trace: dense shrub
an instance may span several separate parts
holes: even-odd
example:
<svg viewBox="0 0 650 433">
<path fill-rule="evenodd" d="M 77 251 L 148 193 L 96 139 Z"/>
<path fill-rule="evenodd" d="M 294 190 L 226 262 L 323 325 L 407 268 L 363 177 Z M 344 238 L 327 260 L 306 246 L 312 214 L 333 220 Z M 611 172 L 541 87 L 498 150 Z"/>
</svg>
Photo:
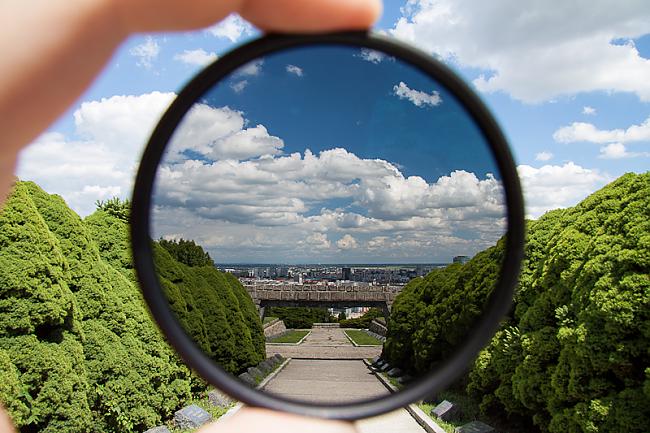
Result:
<svg viewBox="0 0 650 433">
<path fill-rule="evenodd" d="M 277 317 L 284 321 L 286 327 L 293 329 L 304 329 L 312 327 L 314 323 L 323 323 L 336 321 L 325 308 L 291 307 L 272 307 L 266 308 L 265 315 L 270 316 Z"/>
<path fill-rule="evenodd" d="M 512 322 L 514 344 L 506 351 L 495 351 L 474 371 L 473 390 L 482 393 L 489 389 L 480 385 L 488 381 L 498 389 L 508 388 L 521 407 L 504 407 L 511 412 L 529 414 L 543 430 L 554 432 L 645 432 L 650 419 L 650 399 L 647 370 L 650 365 L 650 206 L 650 174 L 625 175 L 573 208 L 549 213 L 530 226 L 527 255 Z M 495 379 L 488 371 L 494 363 L 503 379 Z M 498 336 L 493 344 L 501 344 L 502 336 Z M 500 398 L 495 404 L 507 405 Z"/>
<path fill-rule="evenodd" d="M 144 431 L 169 417 L 189 399 L 205 389 L 205 384 L 188 370 L 167 345 L 148 315 L 132 270 L 127 223 L 128 203 L 112 201 L 83 221 L 67 207 L 60 197 L 46 194 L 33 183 L 19 181 L 0 215 L 0 398 L 21 431 L 118 432 Z M 250 331 L 249 311 L 255 308 L 250 299 L 244 308 L 247 312 L 231 320 L 251 336 L 261 333 L 261 324 Z M 205 272 L 220 275 L 231 292 L 234 284 L 213 268 Z M 229 297 L 234 304 L 246 303 L 232 292 Z M 185 267 L 171 258 L 170 266 Z M 221 292 L 218 284 L 211 289 Z"/>
<path fill-rule="evenodd" d="M 544 432 L 645 432 L 650 422 L 650 244 L 650 173 L 641 175 L 627 174 L 572 208 L 550 212 L 528 226 L 526 257 L 512 312 L 490 343 L 477 358 L 469 376 L 468 392 L 480 401 L 483 412 L 530 419 Z M 435 315 L 436 307 L 424 288 L 434 279 L 452 284 L 456 281 L 448 270 L 434 272 L 420 281 L 412 281 L 398 297 L 391 313 L 389 337 L 385 350 L 400 362 L 418 368 L 424 359 L 433 364 L 447 343 L 440 338 L 423 349 L 418 334 L 439 335 Z M 494 267 L 498 262 L 498 253 L 491 259 L 480 254 L 462 268 L 475 266 L 477 259 L 484 260 L 482 267 Z"/>
<path fill-rule="evenodd" d="M 105 201 L 96 201 L 96 206 L 97 210 L 102 211 L 124 222 L 129 222 L 131 205 L 130 200 L 122 201 L 118 197 L 114 197 L 110 199 Z"/>
<path fill-rule="evenodd" d="M 177 261 L 184 264 L 192 267 L 197 266 L 213 266 L 214 264 L 208 253 L 204 251 L 202 247 L 196 245 L 194 241 L 181 239 L 177 241 L 175 240 L 171 240 L 159 239 L 158 244 L 168 251 L 171 256 Z"/>
<path fill-rule="evenodd" d="M 477 254 L 471 261 L 463 265 L 453 264 L 444 268 L 432 270 L 426 277 L 413 279 L 396 299 L 393 305 L 389 323 L 385 353 L 389 360 L 416 374 L 425 374 L 432 370 L 440 362 L 448 359 L 454 350 L 464 342 L 470 329 L 479 317 L 497 279 L 504 249 L 502 240 L 496 246 Z"/>
<path fill-rule="evenodd" d="M 347 319 L 339 320 L 340 326 L 346 328 L 350 328 L 367 329 L 370 325 L 373 320 L 385 316 L 381 309 L 375 308 L 371 308 L 365 313 L 361 317 L 353 319 Z"/>
<path fill-rule="evenodd" d="M 167 250 L 156 243 L 154 247 L 155 251 L 155 261 L 164 290 L 172 310 L 183 327 L 205 353 L 217 361 L 228 371 L 238 374 L 250 366 L 256 365 L 265 358 L 265 347 L 261 322 L 251 298 L 236 278 L 230 279 L 228 275 L 220 272 L 213 265 L 191 267 L 174 260 Z"/>
</svg>

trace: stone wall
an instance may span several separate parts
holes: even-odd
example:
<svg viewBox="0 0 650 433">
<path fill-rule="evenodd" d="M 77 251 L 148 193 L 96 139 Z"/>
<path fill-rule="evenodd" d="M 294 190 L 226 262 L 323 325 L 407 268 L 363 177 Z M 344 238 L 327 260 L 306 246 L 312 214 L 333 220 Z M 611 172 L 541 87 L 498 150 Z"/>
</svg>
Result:
<svg viewBox="0 0 650 433">
<path fill-rule="evenodd" d="M 285 325 L 283 321 L 277 318 L 269 322 L 264 325 L 264 332 L 265 338 L 269 338 L 285 333 L 287 330 Z"/>
<path fill-rule="evenodd" d="M 383 324 L 377 320 L 373 320 L 369 326 L 368 330 L 376 334 L 381 336 L 386 337 L 387 333 L 387 327 Z"/>
<path fill-rule="evenodd" d="M 340 327 L 339 323 L 313 323 L 312 328 L 338 328 Z"/>
<path fill-rule="evenodd" d="M 401 286 L 380 285 L 374 286 L 336 285 L 306 284 L 296 284 L 288 282 L 275 284 L 243 284 L 256 303 L 267 300 L 272 301 L 304 301 L 327 302 L 352 302 L 356 303 L 371 302 L 384 302 L 390 307 L 394 299 L 401 290 Z"/>
</svg>

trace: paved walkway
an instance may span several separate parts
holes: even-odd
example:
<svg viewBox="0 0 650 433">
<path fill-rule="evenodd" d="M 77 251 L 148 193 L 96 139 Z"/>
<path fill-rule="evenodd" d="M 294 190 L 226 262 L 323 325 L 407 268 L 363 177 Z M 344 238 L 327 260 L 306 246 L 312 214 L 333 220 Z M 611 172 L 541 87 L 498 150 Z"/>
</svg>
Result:
<svg viewBox="0 0 650 433">
<path fill-rule="evenodd" d="M 330 402 L 343 402 L 364 399 L 389 394 L 388 390 L 382 385 L 361 360 L 330 360 L 308 359 L 292 359 L 286 367 L 265 387 L 266 391 L 287 397 L 302 400 L 321 403 Z"/>
<path fill-rule="evenodd" d="M 300 359 L 355 359 L 359 360 L 364 359 L 373 358 L 381 354 L 382 346 L 366 347 L 356 347 L 352 345 L 345 335 L 342 329 L 329 327 L 325 328 L 314 327 L 302 344 L 298 345 L 275 344 L 267 343 L 266 348 L 268 357 L 278 353 L 287 358 Z"/>
<path fill-rule="evenodd" d="M 348 349 L 369 349 L 353 347 L 341 329 L 331 328 L 314 328 L 311 335 L 299 346 L 286 346 L 291 348 L 301 347 L 303 356 L 310 359 L 292 359 L 284 369 L 266 385 L 266 391 L 287 397 L 312 402 L 341 402 L 352 401 L 389 394 L 389 392 L 370 371 L 361 359 L 369 356 L 353 359 L 327 359 L 334 351 L 337 355 L 354 353 L 344 351 Z M 414 420 L 405 409 L 400 410 L 377 417 L 359 421 L 356 424 L 360 433 L 423 433 L 424 429 Z M 276 353 L 276 344 L 270 349 L 267 344 L 267 353 Z"/>
</svg>

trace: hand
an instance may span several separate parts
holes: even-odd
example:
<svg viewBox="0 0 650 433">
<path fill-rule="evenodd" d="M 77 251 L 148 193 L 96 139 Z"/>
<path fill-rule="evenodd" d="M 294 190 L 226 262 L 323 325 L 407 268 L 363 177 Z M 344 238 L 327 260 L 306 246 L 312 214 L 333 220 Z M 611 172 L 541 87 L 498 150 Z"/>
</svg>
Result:
<svg viewBox="0 0 650 433">
<path fill-rule="evenodd" d="M 339 421 L 329 421 L 276 412 L 264 409 L 250 408 L 245 407 L 240 410 L 230 418 L 222 422 L 211 424 L 200 429 L 197 433 L 244 433 L 255 432 L 276 433 L 354 433 L 357 431 L 351 423 Z"/>
<path fill-rule="evenodd" d="M 289 32 L 305 32 L 365 28 L 369 27 L 378 16 L 381 8 L 380 0 L 105 0 L 67 0 L 63 1 L 41 0 L 3 0 L 0 5 L 0 78 L 0 203 L 4 198 L 11 185 L 16 158 L 19 150 L 33 140 L 76 100 L 102 68 L 118 45 L 132 33 L 144 32 L 189 30 L 207 26 L 223 18 L 231 12 L 237 12 L 262 29 Z"/>
<path fill-rule="evenodd" d="M 189 30 L 208 26 L 235 11 L 264 31 L 309 32 L 368 28 L 377 18 L 381 9 L 380 0 L 83 0 L 54 1 L 50 0 L 3 0 L 0 4 L 0 53 L 0 188 L 0 205 L 11 187 L 17 153 L 41 133 L 77 99 L 98 73 L 121 42 L 133 33 L 144 32 Z M 283 432 L 337 433 L 354 432 L 354 428 L 348 423 L 318 420 L 245 407 L 232 418 L 219 424 L 218 432 L 244 432 L 261 430 Z M 0 433 L 13 433 L 10 421 L 0 405 Z M 216 427 L 207 426 L 201 432 L 216 431 Z"/>
</svg>

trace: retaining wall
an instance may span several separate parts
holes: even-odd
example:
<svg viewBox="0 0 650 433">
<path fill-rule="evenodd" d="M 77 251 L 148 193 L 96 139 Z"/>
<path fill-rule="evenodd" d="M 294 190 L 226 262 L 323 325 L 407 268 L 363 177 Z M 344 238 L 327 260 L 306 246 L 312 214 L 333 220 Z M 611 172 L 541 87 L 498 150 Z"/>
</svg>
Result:
<svg viewBox="0 0 650 433">
<path fill-rule="evenodd" d="M 387 327 L 383 324 L 377 320 L 373 320 L 369 326 L 368 330 L 372 332 L 381 336 L 386 337 L 387 333 Z"/>
<path fill-rule="evenodd" d="M 269 338 L 285 333 L 287 330 L 285 325 L 283 321 L 277 318 L 264 325 L 264 332 L 265 338 Z"/>
</svg>

